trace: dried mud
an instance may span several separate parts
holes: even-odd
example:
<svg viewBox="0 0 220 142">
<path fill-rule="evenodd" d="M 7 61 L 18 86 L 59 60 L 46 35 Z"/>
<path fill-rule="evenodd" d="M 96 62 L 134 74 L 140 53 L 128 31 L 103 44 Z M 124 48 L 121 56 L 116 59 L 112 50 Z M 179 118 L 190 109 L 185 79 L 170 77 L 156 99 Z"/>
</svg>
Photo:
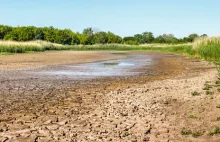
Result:
<svg viewBox="0 0 220 142">
<path fill-rule="evenodd" d="M 23 142 L 36 141 L 40 142 L 55 141 L 64 141 L 77 142 L 86 141 L 90 142 L 105 141 L 111 141 L 115 142 L 128 141 L 132 142 L 153 141 L 157 142 L 168 141 L 172 142 L 181 141 L 220 141 L 220 135 L 209 136 L 208 133 L 220 124 L 215 118 L 220 116 L 218 108 L 215 107 L 220 101 L 219 93 L 212 87 L 214 94 L 211 100 L 209 95 L 205 95 L 203 88 L 206 81 L 214 84 L 216 79 L 217 74 L 213 65 L 204 61 L 198 61 L 177 55 L 157 53 L 139 53 L 142 54 L 156 55 L 155 66 L 147 67 L 138 68 L 145 73 L 135 76 L 113 77 L 106 77 L 84 80 L 74 80 L 70 78 L 57 78 L 47 77 L 41 78 L 30 76 L 24 73 L 29 70 L 5 70 L 15 68 L 11 67 L 6 67 L 2 68 L 0 82 L 0 141 L 7 141 L 12 142 L 19 141 Z M 82 59 L 78 57 L 79 62 L 86 62 L 122 58 L 121 56 L 110 56 L 104 59 L 104 55 L 110 55 L 104 52 L 102 57 L 96 57 L 98 53 L 90 53 L 91 57 Z M 197 138 L 190 136 L 185 136 L 181 134 L 183 128 L 189 129 L 194 132 L 198 132 L 202 135 Z M 191 96 L 192 91 L 202 92 L 200 96 Z M 53 65 L 55 62 L 49 63 L 43 62 L 35 65 Z M 194 119 L 188 117 L 190 114 L 194 114 L 198 117 Z M 71 59 L 64 62 L 66 63 L 77 63 Z M 30 68 L 37 67 L 31 65 L 26 67 Z"/>
</svg>

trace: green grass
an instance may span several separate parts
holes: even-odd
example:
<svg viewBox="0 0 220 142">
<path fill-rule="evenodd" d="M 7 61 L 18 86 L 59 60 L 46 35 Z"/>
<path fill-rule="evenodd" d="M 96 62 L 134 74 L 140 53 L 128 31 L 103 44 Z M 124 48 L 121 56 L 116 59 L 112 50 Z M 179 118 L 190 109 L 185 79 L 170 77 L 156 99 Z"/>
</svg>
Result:
<svg viewBox="0 0 220 142">
<path fill-rule="evenodd" d="M 197 118 L 196 115 L 192 114 L 191 115 L 190 113 L 189 118 L 193 118 L 193 119 Z"/>
<path fill-rule="evenodd" d="M 208 84 L 205 84 L 203 90 L 208 90 L 212 88 L 212 86 Z"/>
<path fill-rule="evenodd" d="M 220 134 L 220 127 L 217 127 L 213 130 L 215 131 L 210 132 L 209 135 L 212 136 L 216 134 Z"/>
<path fill-rule="evenodd" d="M 197 138 L 202 135 L 201 134 L 200 132 L 193 132 L 192 135 L 194 138 Z"/>
<path fill-rule="evenodd" d="M 48 50 L 74 50 L 78 51 L 103 50 L 110 50 L 131 51 L 139 51 L 137 50 L 146 51 L 171 52 L 186 54 L 194 56 L 198 56 L 207 60 L 217 61 L 216 64 L 219 68 L 220 70 L 220 62 L 218 62 L 220 58 L 220 37 L 214 37 L 210 38 L 201 38 L 195 41 L 195 43 L 191 44 L 166 44 L 162 46 L 161 45 L 163 44 L 158 44 L 136 45 L 115 44 L 95 45 L 61 45 L 47 42 L 43 41 L 23 42 L 17 42 L 1 41 L 0 46 L 0 53 L 26 53 L 27 51 L 42 52 Z"/>
<path fill-rule="evenodd" d="M 195 41 L 193 46 L 197 54 L 201 57 L 207 60 L 211 60 L 212 61 L 217 60 L 217 62 L 220 58 L 220 37 L 207 37 L 205 38 L 200 38 Z"/>
<path fill-rule="evenodd" d="M 206 95 L 213 95 L 214 93 L 215 92 L 207 91 L 206 90 Z"/>
<path fill-rule="evenodd" d="M 216 85 L 220 85 L 220 80 L 217 80 L 216 83 Z"/>
<path fill-rule="evenodd" d="M 199 96 L 201 94 L 199 92 L 195 91 L 190 94 L 193 96 Z"/>
<path fill-rule="evenodd" d="M 191 135 L 195 138 L 197 138 L 202 135 L 201 134 L 200 132 L 192 132 L 192 131 L 185 128 L 183 128 L 181 132 L 181 134 L 186 136 Z"/>
<path fill-rule="evenodd" d="M 161 44 L 156 44 L 140 45 L 142 46 L 136 45 L 114 44 L 96 45 L 63 45 L 51 43 L 43 41 L 37 41 L 23 42 L 5 41 L 1 41 L 0 44 L 0 53 L 26 53 L 31 51 L 36 52 L 42 52 L 50 50 L 65 50 L 84 51 L 93 51 L 100 50 L 119 51 L 149 51 L 168 52 L 185 53 L 192 54 L 193 50 L 192 45 L 181 44 L 177 44 L 173 45 L 172 44 L 168 44 L 161 46 L 159 45 Z M 115 54 L 119 54 L 124 55 L 128 53 L 112 53 Z"/>
<path fill-rule="evenodd" d="M 220 108 L 220 104 L 218 104 L 217 103 L 216 108 Z"/>
<path fill-rule="evenodd" d="M 188 130 L 184 128 L 183 129 L 181 132 L 182 135 L 191 135 L 192 133 L 192 131 L 190 130 Z"/>
<path fill-rule="evenodd" d="M 218 60 L 214 62 L 216 66 L 218 73 L 218 74 L 220 78 L 220 60 Z M 219 81 L 218 83 L 220 83 Z M 220 80 L 220 79 L 219 79 L 219 80 Z"/>
<path fill-rule="evenodd" d="M 220 117 L 217 117 L 216 120 L 219 121 L 220 121 Z"/>
</svg>

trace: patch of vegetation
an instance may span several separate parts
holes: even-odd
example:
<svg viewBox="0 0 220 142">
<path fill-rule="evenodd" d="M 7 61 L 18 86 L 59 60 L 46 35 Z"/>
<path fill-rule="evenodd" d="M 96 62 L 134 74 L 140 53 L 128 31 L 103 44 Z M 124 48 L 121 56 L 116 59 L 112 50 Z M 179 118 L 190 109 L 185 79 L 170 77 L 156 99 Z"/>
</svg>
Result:
<svg viewBox="0 0 220 142">
<path fill-rule="evenodd" d="M 219 78 L 220 76 L 220 59 L 219 57 L 217 61 L 215 61 L 215 63 L 218 73 Z M 219 83 L 218 81 L 217 83 Z M 220 82 L 220 79 L 219 80 Z"/>
<path fill-rule="evenodd" d="M 192 114 L 191 115 L 190 113 L 189 118 L 193 118 L 193 119 L 197 118 L 196 115 Z"/>
<path fill-rule="evenodd" d="M 218 104 L 217 103 L 216 108 L 220 108 L 220 104 Z"/>
<path fill-rule="evenodd" d="M 122 136 L 122 137 L 126 137 L 130 135 L 130 133 L 126 131 Z"/>
<path fill-rule="evenodd" d="M 213 130 L 215 131 L 210 132 L 209 135 L 212 136 L 216 134 L 220 134 L 220 127 L 217 127 Z"/>
<path fill-rule="evenodd" d="M 194 96 L 199 96 L 201 94 L 199 92 L 195 91 L 191 93 L 193 97 Z"/>
<path fill-rule="evenodd" d="M 220 117 L 216 117 L 218 118 L 215 120 L 220 121 Z"/>
<path fill-rule="evenodd" d="M 111 62 L 109 63 L 103 63 L 104 65 L 109 66 L 115 66 L 119 64 L 115 62 Z"/>
<path fill-rule="evenodd" d="M 204 86 L 203 90 L 209 90 L 213 87 L 211 85 L 207 84 L 205 84 L 205 88 Z"/>
<path fill-rule="evenodd" d="M 212 97 L 211 95 L 210 99 L 214 99 L 213 95 Z"/>
<path fill-rule="evenodd" d="M 211 83 L 211 81 L 206 81 L 205 84 L 207 84 Z"/>
<path fill-rule="evenodd" d="M 220 92 L 220 87 L 219 88 L 218 86 L 217 91 Z"/>
<path fill-rule="evenodd" d="M 202 135 L 201 134 L 200 132 L 193 132 L 192 135 L 193 137 L 197 138 Z"/>
<path fill-rule="evenodd" d="M 220 85 L 220 80 L 217 80 L 216 83 L 218 85 Z"/>
<path fill-rule="evenodd" d="M 204 37 L 206 38 L 201 38 L 196 40 L 194 43 L 194 48 L 200 57 L 201 57 L 207 60 L 213 61 L 218 61 L 220 58 L 220 47 L 219 49 L 220 41 L 220 37 Z M 220 64 L 217 62 L 216 65 L 219 66 Z"/>
<path fill-rule="evenodd" d="M 214 93 L 215 92 L 207 91 L 206 90 L 206 95 L 213 95 Z"/>
<path fill-rule="evenodd" d="M 182 135 L 191 135 L 192 133 L 192 131 L 190 130 L 188 130 L 184 128 L 183 129 L 181 132 Z"/>
<path fill-rule="evenodd" d="M 185 129 L 187 128 L 183 128 L 181 132 L 182 135 L 187 135 L 185 136 L 190 135 L 191 135 L 195 138 L 197 138 L 202 135 L 201 134 L 200 132 L 193 132 L 190 130 Z"/>
</svg>

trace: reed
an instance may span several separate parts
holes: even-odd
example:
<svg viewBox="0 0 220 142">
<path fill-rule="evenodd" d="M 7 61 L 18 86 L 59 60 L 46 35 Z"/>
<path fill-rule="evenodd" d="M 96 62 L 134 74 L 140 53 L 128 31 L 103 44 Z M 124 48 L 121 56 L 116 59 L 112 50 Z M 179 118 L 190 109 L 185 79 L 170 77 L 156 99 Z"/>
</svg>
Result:
<svg viewBox="0 0 220 142">
<path fill-rule="evenodd" d="M 23 53 L 32 51 L 37 52 L 42 52 L 46 50 L 65 50 L 69 49 L 69 48 L 62 45 L 48 42 L 44 41 L 33 41 L 25 42 L 9 41 L 0 41 L 0 53 Z"/>
<path fill-rule="evenodd" d="M 200 38 L 196 39 L 193 45 L 193 47 L 197 56 L 200 56 L 202 58 L 207 59 L 205 60 L 215 61 L 220 59 L 220 37 L 202 37 L 204 38 Z"/>
</svg>

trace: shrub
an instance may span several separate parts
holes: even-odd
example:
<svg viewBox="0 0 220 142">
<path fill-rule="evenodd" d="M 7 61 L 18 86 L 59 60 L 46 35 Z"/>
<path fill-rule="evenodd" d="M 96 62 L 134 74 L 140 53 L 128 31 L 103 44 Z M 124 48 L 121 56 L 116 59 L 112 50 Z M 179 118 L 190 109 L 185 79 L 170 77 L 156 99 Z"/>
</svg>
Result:
<svg viewBox="0 0 220 142">
<path fill-rule="evenodd" d="M 220 134 L 220 127 L 217 127 L 213 130 L 215 131 L 210 132 L 209 135 L 212 136 L 216 134 Z"/>
<path fill-rule="evenodd" d="M 192 134 L 192 131 L 190 130 L 188 130 L 184 128 L 183 129 L 181 132 L 182 135 L 188 135 Z"/>
<path fill-rule="evenodd" d="M 194 96 L 199 96 L 201 94 L 199 92 L 195 91 L 191 93 L 193 97 Z"/>
<path fill-rule="evenodd" d="M 195 132 L 191 134 L 193 135 L 192 136 L 196 138 L 197 138 L 202 135 L 201 134 L 200 132 Z"/>
<path fill-rule="evenodd" d="M 192 114 L 191 115 L 190 113 L 189 118 L 197 118 L 196 115 Z"/>
</svg>

